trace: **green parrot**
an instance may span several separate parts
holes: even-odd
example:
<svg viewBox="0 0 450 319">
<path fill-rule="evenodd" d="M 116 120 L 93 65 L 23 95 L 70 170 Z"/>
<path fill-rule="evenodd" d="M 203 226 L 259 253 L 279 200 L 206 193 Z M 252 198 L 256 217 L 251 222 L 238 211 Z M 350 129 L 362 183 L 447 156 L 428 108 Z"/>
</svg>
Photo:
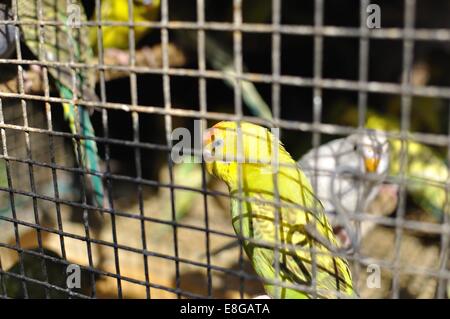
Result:
<svg viewBox="0 0 450 319">
<path fill-rule="evenodd" d="M 319 200 L 315 197 L 311 186 L 307 178 L 278 139 L 264 127 L 245 122 L 238 129 L 237 122 L 220 122 L 206 132 L 204 138 L 204 153 L 207 171 L 227 184 L 231 197 L 231 213 L 232 223 L 236 234 L 243 237 L 242 242 L 245 251 L 259 277 L 263 279 L 266 292 L 273 298 L 294 299 L 355 297 L 349 266 L 345 258 L 334 254 L 338 249 L 338 244 Z M 278 227 L 276 220 L 274 177 L 278 179 L 279 211 Z M 295 287 L 282 287 L 278 282 Z M 239 175 L 239 161 L 243 175 Z M 241 201 L 234 196 L 241 196 L 245 198 Z M 278 245 L 278 257 L 274 247 Z M 242 185 L 242 194 L 238 192 Z M 238 143 L 240 135 L 242 143 Z M 273 162 L 275 153 L 277 160 Z M 242 151 L 238 153 L 239 145 Z"/>
<path fill-rule="evenodd" d="M 88 63 L 93 57 L 86 28 L 80 27 L 80 22 L 86 22 L 86 17 L 83 7 L 79 1 L 55 0 L 17 0 L 17 9 L 18 19 L 25 24 L 20 25 L 21 34 L 26 45 L 30 50 L 40 61 L 66 63 L 72 62 L 77 63 Z M 50 66 L 48 70 L 62 98 L 70 100 L 76 97 L 83 100 L 98 101 L 95 91 L 96 74 L 93 68 L 75 68 L 76 82 L 75 89 L 73 89 L 72 68 L 65 66 Z M 77 134 L 89 138 L 96 137 L 90 118 L 90 113 L 85 107 L 80 105 L 76 107 L 73 103 L 63 103 L 64 116 L 70 127 L 72 134 Z M 81 138 L 80 143 L 80 154 L 76 143 L 74 143 L 75 151 L 78 162 L 86 171 L 99 173 L 100 169 L 96 140 Z M 104 191 L 101 177 L 90 173 L 87 176 L 89 190 L 93 192 L 95 204 L 101 208 L 104 204 Z M 54 25 L 48 24 L 41 26 L 37 25 L 37 20 L 59 24 Z M 42 16 L 39 15 L 39 2 L 42 6 Z M 39 34 L 42 30 L 41 37 L 43 42 L 41 47 Z"/>
</svg>

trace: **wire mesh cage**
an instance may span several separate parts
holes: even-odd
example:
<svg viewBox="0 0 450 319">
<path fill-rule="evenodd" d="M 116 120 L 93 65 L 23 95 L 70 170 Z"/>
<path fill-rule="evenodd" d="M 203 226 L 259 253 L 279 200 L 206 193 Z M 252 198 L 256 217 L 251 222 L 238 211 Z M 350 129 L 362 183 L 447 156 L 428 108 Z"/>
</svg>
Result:
<svg viewBox="0 0 450 319">
<path fill-rule="evenodd" d="M 403 0 L 390 1 L 270 0 L 9 0 L 0 2 L 0 88 L 0 298 L 253 298 L 266 294 L 274 298 L 448 298 L 450 293 L 448 200 L 450 147 L 449 78 L 450 7 L 447 1 Z M 226 166 L 205 162 L 205 140 L 220 148 L 216 139 L 223 127 L 237 131 L 236 152 Z M 261 155 L 268 147 L 281 161 L 246 165 L 247 152 Z M 234 167 L 235 179 L 225 177 L 219 170 Z M 187 136 L 191 141 L 179 153 L 181 138 Z M 257 135 L 256 140 L 244 135 L 247 128 Z"/>
</svg>

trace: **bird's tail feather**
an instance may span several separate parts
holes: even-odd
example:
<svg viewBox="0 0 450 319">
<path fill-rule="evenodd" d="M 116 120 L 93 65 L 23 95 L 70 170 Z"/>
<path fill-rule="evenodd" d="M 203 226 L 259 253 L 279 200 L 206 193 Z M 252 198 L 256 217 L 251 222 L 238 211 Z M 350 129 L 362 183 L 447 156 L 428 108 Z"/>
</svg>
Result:
<svg viewBox="0 0 450 319">
<path fill-rule="evenodd" d="M 95 201 L 99 207 L 104 207 L 104 192 L 102 180 L 100 176 L 92 174 L 100 172 L 98 151 L 96 141 L 92 139 L 80 139 L 80 146 L 81 154 L 78 154 L 78 148 L 75 142 L 74 144 L 75 152 L 78 163 L 88 172 L 86 175 L 91 189 L 94 194 Z M 78 134 L 87 138 L 95 137 L 95 133 L 91 122 L 89 113 L 87 109 L 81 106 L 78 107 L 78 111 L 80 131 L 78 133 L 75 107 L 73 104 L 63 103 L 64 115 L 66 121 L 68 121 L 72 134 Z M 59 85 L 59 90 L 62 98 L 68 99 L 72 99 L 73 95 L 71 90 L 63 85 Z"/>
<path fill-rule="evenodd" d="M 225 73 L 225 83 L 231 87 L 234 87 L 234 81 L 233 77 L 234 69 L 234 58 L 232 54 L 226 50 L 227 49 L 212 37 L 207 35 L 205 44 L 207 53 L 206 57 L 208 62 L 214 69 Z M 249 81 L 243 80 L 241 82 L 242 96 L 243 100 L 253 115 L 268 120 L 273 120 L 271 109 L 262 97 L 253 83 Z M 192 46 L 192 43 L 197 43 L 196 37 L 194 32 L 180 32 L 178 38 L 185 46 Z"/>
</svg>

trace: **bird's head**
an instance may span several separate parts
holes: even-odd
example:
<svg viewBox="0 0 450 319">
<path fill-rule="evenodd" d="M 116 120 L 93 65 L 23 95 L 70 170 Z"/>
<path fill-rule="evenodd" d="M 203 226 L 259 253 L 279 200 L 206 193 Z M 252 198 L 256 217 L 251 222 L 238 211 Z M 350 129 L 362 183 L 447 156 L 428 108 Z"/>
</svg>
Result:
<svg viewBox="0 0 450 319">
<path fill-rule="evenodd" d="M 376 131 L 368 131 L 363 134 L 356 134 L 352 136 L 353 142 L 354 140 L 356 150 L 360 155 L 362 159 L 366 173 L 381 174 L 385 173 L 387 171 L 389 163 L 389 144 L 387 138 L 383 135 Z"/>
<path fill-rule="evenodd" d="M 253 168 L 270 168 L 275 163 L 287 162 L 291 163 L 290 157 L 287 159 L 284 149 L 278 139 L 266 128 L 246 122 L 241 122 L 240 127 L 236 122 L 228 121 L 222 121 L 206 131 L 203 137 L 203 153 L 207 171 L 211 174 L 228 183 L 237 181 L 238 172 L 238 162 L 242 167 Z"/>
</svg>

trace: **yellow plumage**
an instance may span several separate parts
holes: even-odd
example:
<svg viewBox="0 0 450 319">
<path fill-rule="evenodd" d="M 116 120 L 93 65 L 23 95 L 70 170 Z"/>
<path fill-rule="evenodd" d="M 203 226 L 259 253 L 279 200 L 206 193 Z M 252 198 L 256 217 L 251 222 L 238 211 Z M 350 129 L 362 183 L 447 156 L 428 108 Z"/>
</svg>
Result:
<svg viewBox="0 0 450 319">
<path fill-rule="evenodd" d="M 207 171 L 222 180 L 228 185 L 231 197 L 231 208 L 233 226 L 237 234 L 246 238 L 243 242 L 244 248 L 251 261 L 256 272 L 265 282 L 264 286 L 268 294 L 275 298 L 332 298 L 346 296 L 350 297 L 354 296 L 350 271 L 345 258 L 333 256 L 332 252 L 338 245 L 320 202 L 314 195 L 309 181 L 276 137 L 265 128 L 242 121 L 240 131 L 235 122 L 221 122 L 208 131 L 204 139 Z M 277 203 L 275 194 L 274 175 L 277 179 L 280 209 L 278 228 L 276 225 Z M 276 270 L 277 266 L 275 246 L 279 246 L 278 263 L 278 275 Z M 239 164 L 242 169 L 242 182 L 239 186 Z M 295 285 L 296 287 L 277 287 L 276 281 L 283 285 Z M 239 202 L 239 187 L 245 200 Z M 242 145 L 239 141 L 242 136 Z"/>
<path fill-rule="evenodd" d="M 101 22 L 122 22 L 129 23 L 129 11 L 128 0 L 103 0 L 101 3 Z M 106 48 L 127 49 L 129 46 L 129 34 L 130 28 L 127 26 L 102 25 L 103 39 L 103 47 Z M 158 15 L 160 0 L 134 0 L 133 13 L 133 23 L 142 22 L 155 20 Z M 145 26 L 134 26 L 135 41 L 138 43 L 149 30 L 149 28 Z M 98 48 L 97 28 L 90 28 L 90 39 L 91 45 L 96 52 Z M 97 21 L 97 16 L 95 16 L 94 21 Z"/>
</svg>

